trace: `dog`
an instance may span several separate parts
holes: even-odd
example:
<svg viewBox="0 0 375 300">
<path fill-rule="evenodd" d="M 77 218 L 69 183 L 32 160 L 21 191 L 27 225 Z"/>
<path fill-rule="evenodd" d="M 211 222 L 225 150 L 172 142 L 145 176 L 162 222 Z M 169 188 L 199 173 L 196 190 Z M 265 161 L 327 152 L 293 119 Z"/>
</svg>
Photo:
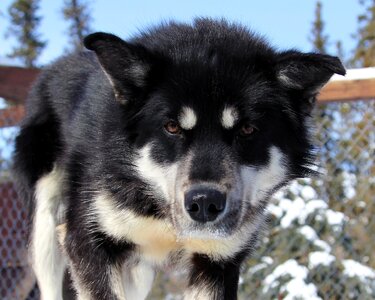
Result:
<svg viewBox="0 0 375 300">
<path fill-rule="evenodd" d="M 187 275 L 184 299 L 237 299 L 237 289 L 241 265 L 251 253 L 264 224 L 267 204 L 272 194 L 293 179 L 312 175 L 315 151 L 311 138 L 311 114 L 318 92 L 334 73 L 345 75 L 345 70 L 338 58 L 316 53 L 302 53 L 295 50 L 277 51 L 261 37 L 238 24 L 206 18 L 197 18 L 190 24 L 170 22 L 152 28 L 127 41 L 108 33 L 93 33 L 83 40 L 88 51 L 69 55 L 45 68 L 33 88 L 27 102 L 27 114 L 15 143 L 14 174 L 21 195 L 29 205 L 31 213 L 30 254 L 43 300 L 62 299 L 62 285 L 65 269 L 69 270 L 78 299 L 145 299 L 151 288 L 156 270 L 166 265 L 185 271 Z"/>
</svg>

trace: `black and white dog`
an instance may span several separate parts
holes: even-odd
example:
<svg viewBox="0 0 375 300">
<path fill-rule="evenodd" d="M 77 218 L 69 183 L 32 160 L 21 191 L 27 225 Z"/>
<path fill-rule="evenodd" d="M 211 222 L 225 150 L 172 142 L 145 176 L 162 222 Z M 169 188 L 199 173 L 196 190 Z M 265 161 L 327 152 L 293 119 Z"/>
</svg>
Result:
<svg viewBox="0 0 375 300">
<path fill-rule="evenodd" d="M 88 36 L 84 41 L 87 51 L 63 58 L 44 70 L 28 98 L 28 112 L 16 142 L 14 170 L 21 194 L 30 204 L 32 211 L 32 227 L 30 245 L 33 266 L 44 300 L 62 299 L 63 274 L 67 267 L 72 276 L 78 299 L 144 299 L 150 290 L 156 269 L 167 264 L 188 271 L 185 299 L 236 299 L 237 288 L 241 264 L 250 253 L 264 222 L 264 213 L 269 197 L 279 188 L 293 179 L 311 174 L 309 167 L 313 161 L 309 130 L 310 114 L 318 91 L 334 73 L 344 75 L 345 71 L 339 59 L 326 55 L 293 51 L 276 51 L 261 38 L 239 25 L 208 19 L 196 19 L 192 25 L 171 22 L 145 32 L 127 42 L 111 34 L 97 33 Z"/>
</svg>

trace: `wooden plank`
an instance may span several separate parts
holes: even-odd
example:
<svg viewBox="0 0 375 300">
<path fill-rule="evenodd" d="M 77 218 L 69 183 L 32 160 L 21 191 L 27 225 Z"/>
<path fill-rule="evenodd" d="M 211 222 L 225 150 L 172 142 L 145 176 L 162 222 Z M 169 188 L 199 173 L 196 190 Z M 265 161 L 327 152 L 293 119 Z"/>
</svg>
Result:
<svg viewBox="0 0 375 300">
<path fill-rule="evenodd" d="M 318 98 L 318 103 L 324 103 L 334 101 L 351 101 L 358 100 L 375 99 L 375 78 L 368 78 L 370 79 L 348 80 L 338 80 L 329 82 L 322 90 Z"/>
<path fill-rule="evenodd" d="M 322 90 L 318 98 L 318 103 L 322 103 L 334 101 L 351 101 L 349 100 L 371 99 L 375 98 L 375 78 L 366 78 L 368 79 L 346 80 L 338 80 L 330 81 Z M 17 104 L 23 103 L 27 97 L 27 94 L 33 82 L 41 71 L 38 69 L 31 69 L 7 66 L 0 66 L 0 96 Z"/>
<path fill-rule="evenodd" d="M 17 104 L 23 103 L 25 100 L 32 84 L 35 80 L 40 72 L 40 70 L 36 69 L 30 69 L 18 67 L 8 66 L 0 66 L 0 97 L 2 97 Z"/>
<path fill-rule="evenodd" d="M 0 110 L 0 128 L 7 127 L 15 126 L 19 125 L 20 121 L 21 121 L 25 114 L 25 110 L 24 105 L 14 105 L 16 106 L 11 106 L 7 108 L 3 109 Z"/>
</svg>

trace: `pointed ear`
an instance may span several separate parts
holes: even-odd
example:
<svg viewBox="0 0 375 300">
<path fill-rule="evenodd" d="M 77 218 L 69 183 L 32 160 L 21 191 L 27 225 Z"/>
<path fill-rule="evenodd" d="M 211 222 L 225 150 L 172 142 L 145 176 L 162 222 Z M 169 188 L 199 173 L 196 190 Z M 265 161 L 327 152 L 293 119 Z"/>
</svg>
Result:
<svg viewBox="0 0 375 300">
<path fill-rule="evenodd" d="M 296 51 L 288 51 L 279 54 L 278 60 L 276 66 L 277 78 L 282 86 L 289 89 L 302 92 L 302 96 L 309 102 L 306 108 L 308 107 L 312 108 L 316 96 L 322 87 L 326 84 L 333 74 L 345 75 L 346 71 L 341 62 L 337 57 L 322 54 L 312 53 L 303 53 Z"/>
<path fill-rule="evenodd" d="M 142 90 L 146 84 L 147 78 L 151 69 L 152 61 L 151 54 L 143 47 L 138 45 L 134 45 L 126 42 L 115 35 L 99 32 L 87 36 L 84 40 L 84 44 L 86 48 L 95 52 L 100 63 L 103 69 L 110 81 L 114 89 L 115 95 L 118 101 L 124 104 Z"/>
</svg>

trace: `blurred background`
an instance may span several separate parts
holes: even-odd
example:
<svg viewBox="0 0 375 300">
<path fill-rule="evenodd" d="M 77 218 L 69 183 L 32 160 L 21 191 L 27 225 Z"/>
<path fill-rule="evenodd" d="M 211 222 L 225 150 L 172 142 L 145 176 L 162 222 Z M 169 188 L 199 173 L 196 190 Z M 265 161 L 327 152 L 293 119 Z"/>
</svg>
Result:
<svg viewBox="0 0 375 300">
<path fill-rule="evenodd" d="M 262 34 L 279 49 L 293 48 L 339 56 L 349 71 L 346 79 L 335 77 L 322 92 L 315 113 L 316 125 L 315 135 L 319 153 L 319 163 L 322 174 L 319 178 L 297 181 L 275 195 L 269 208 L 269 225 L 258 245 L 253 257 L 248 260 L 241 274 L 239 299 L 375 299 L 375 62 L 375 0 L 321 0 L 246 1 L 234 0 L 181 1 L 163 0 L 156 1 L 74 0 L 44 1 L 36 0 L 1 0 L 0 5 L 0 300 L 40 299 L 34 276 L 27 263 L 25 234 L 27 230 L 24 207 L 15 190 L 9 173 L 14 139 L 23 116 L 27 92 L 41 68 L 60 56 L 82 48 L 81 38 L 94 31 L 104 31 L 114 33 L 126 39 L 153 25 L 170 20 L 189 22 L 196 16 L 224 17 L 231 21 L 239 22 Z M 158 275 L 150 299 L 181 299 L 182 275 L 168 270 Z"/>
</svg>

